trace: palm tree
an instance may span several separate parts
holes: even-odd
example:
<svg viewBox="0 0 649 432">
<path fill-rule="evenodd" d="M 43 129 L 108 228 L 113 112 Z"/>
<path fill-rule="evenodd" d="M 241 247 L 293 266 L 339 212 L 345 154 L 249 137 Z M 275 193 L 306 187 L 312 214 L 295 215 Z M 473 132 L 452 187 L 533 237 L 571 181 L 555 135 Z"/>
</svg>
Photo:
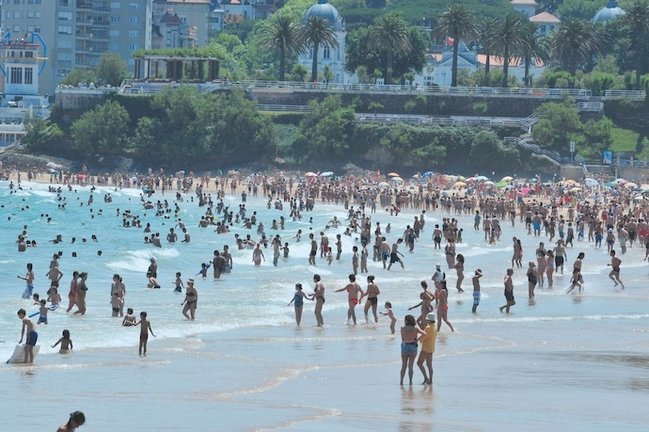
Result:
<svg viewBox="0 0 649 432">
<path fill-rule="evenodd" d="M 555 31 L 550 40 L 550 51 L 553 61 L 557 63 L 564 69 L 574 76 L 578 68 L 592 59 L 593 55 L 599 51 L 600 45 L 599 38 L 592 23 L 586 21 L 575 19 L 570 19 L 563 22 L 558 30 Z"/>
<path fill-rule="evenodd" d="M 482 85 L 489 86 L 490 84 L 490 58 L 494 51 L 493 30 L 496 25 L 497 19 L 495 18 L 488 17 L 480 20 L 478 24 L 478 28 L 477 37 L 483 52 L 486 56 L 484 74 L 484 79 Z"/>
<path fill-rule="evenodd" d="M 493 31 L 493 42 L 496 53 L 503 58 L 503 75 L 502 86 L 507 88 L 508 82 L 509 63 L 511 59 L 517 53 L 523 52 L 526 42 L 524 35 L 527 22 L 522 15 L 516 12 L 508 12 L 505 16 L 497 20 L 496 25 Z"/>
<path fill-rule="evenodd" d="M 457 86 L 457 75 L 458 51 L 460 39 L 469 39 L 475 37 L 478 29 L 473 14 L 463 6 L 456 4 L 452 4 L 440 15 L 435 32 L 438 37 L 452 38 L 453 42 L 451 86 Z"/>
<path fill-rule="evenodd" d="M 311 76 L 311 81 L 317 81 L 318 73 L 318 51 L 321 46 L 333 48 L 338 46 L 336 38 L 336 34 L 330 22 L 325 18 L 318 16 L 309 16 L 300 27 L 298 31 L 297 39 L 303 49 L 313 48 L 313 52 Z"/>
<path fill-rule="evenodd" d="M 520 54 L 524 62 L 525 71 L 524 78 L 525 87 L 531 87 L 531 80 L 529 74 L 530 65 L 532 60 L 541 61 L 547 64 L 548 56 L 548 50 L 546 40 L 538 36 L 536 32 L 537 28 L 535 24 L 531 22 L 527 22 L 523 32 L 524 43 Z"/>
<path fill-rule="evenodd" d="M 645 47 L 647 36 L 649 33 L 649 1 L 645 0 L 634 0 L 626 10 L 626 14 L 620 18 L 629 33 L 632 43 L 635 48 L 636 66 L 635 76 L 636 80 L 636 89 L 641 89 L 641 73 L 643 68 Z"/>
<path fill-rule="evenodd" d="M 400 51 L 407 54 L 412 48 L 409 38 L 408 28 L 406 22 L 397 14 L 391 13 L 378 17 L 370 28 L 368 38 L 368 49 L 376 49 L 386 53 L 386 65 L 383 76 L 386 84 L 391 84 L 391 79 L 394 53 Z"/>
<path fill-rule="evenodd" d="M 292 19 L 287 15 L 276 15 L 274 19 L 270 19 L 268 25 L 262 28 L 260 42 L 263 47 L 270 50 L 279 49 L 279 81 L 284 81 L 286 64 L 286 57 L 287 53 L 296 52 L 300 51 L 300 46 L 297 39 L 297 29 Z"/>
</svg>

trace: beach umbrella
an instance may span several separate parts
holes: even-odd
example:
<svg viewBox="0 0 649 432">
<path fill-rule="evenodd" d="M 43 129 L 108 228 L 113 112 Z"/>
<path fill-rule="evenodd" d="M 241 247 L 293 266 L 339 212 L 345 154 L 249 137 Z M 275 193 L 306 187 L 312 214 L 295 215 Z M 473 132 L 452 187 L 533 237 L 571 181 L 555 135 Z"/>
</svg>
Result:
<svg viewBox="0 0 649 432">
<path fill-rule="evenodd" d="M 384 188 L 390 187 L 388 186 L 390 185 L 386 182 L 380 182 L 379 184 L 378 182 L 378 187 L 383 189 Z"/>
<path fill-rule="evenodd" d="M 628 181 L 622 178 L 618 178 L 614 180 L 610 183 L 613 183 L 617 185 L 623 184 L 627 182 Z"/>
<path fill-rule="evenodd" d="M 313 172 L 307 172 L 306 174 L 305 172 L 305 177 L 317 177 L 317 174 Z"/>
<path fill-rule="evenodd" d="M 493 186 L 496 184 L 492 181 L 485 181 L 483 184 L 486 186 Z"/>
<path fill-rule="evenodd" d="M 391 172 L 386 175 L 389 177 L 399 177 L 401 176 L 397 173 L 395 172 Z"/>
<path fill-rule="evenodd" d="M 484 182 L 488 181 L 489 179 L 488 177 L 484 176 L 480 175 L 482 176 L 477 176 L 476 175 L 475 180 L 479 181 Z"/>
<path fill-rule="evenodd" d="M 395 176 L 390 179 L 390 180 L 395 182 L 400 183 L 404 181 L 401 177 L 397 176 Z"/>
<path fill-rule="evenodd" d="M 577 184 L 577 182 L 575 180 L 571 179 L 567 179 L 563 181 L 562 180 L 562 184 L 568 186 L 572 186 Z"/>
<path fill-rule="evenodd" d="M 587 178 L 584 180 L 584 184 L 588 187 L 595 187 L 599 186 L 599 182 L 596 180 L 592 178 Z"/>
<path fill-rule="evenodd" d="M 466 186 L 466 183 L 462 181 L 459 181 L 454 184 L 455 189 L 456 188 L 462 188 Z"/>
<path fill-rule="evenodd" d="M 466 180 L 464 176 L 459 176 L 458 179 L 458 181 L 464 181 Z"/>
<path fill-rule="evenodd" d="M 424 178 L 427 178 L 432 176 L 433 174 L 434 176 L 434 172 L 432 171 L 427 171 L 422 174 L 423 179 Z"/>
<path fill-rule="evenodd" d="M 579 187 L 574 187 L 570 189 L 569 192 L 574 193 L 581 192 L 582 189 Z"/>
<path fill-rule="evenodd" d="M 501 182 L 509 182 L 513 180 L 513 177 L 511 176 L 506 176 L 501 179 Z"/>
<path fill-rule="evenodd" d="M 331 171 L 325 171 L 320 174 L 320 177 L 329 177 L 333 176 L 334 173 Z"/>
<path fill-rule="evenodd" d="M 637 183 L 629 182 L 624 184 L 624 187 L 628 189 L 633 189 L 638 187 Z"/>
</svg>

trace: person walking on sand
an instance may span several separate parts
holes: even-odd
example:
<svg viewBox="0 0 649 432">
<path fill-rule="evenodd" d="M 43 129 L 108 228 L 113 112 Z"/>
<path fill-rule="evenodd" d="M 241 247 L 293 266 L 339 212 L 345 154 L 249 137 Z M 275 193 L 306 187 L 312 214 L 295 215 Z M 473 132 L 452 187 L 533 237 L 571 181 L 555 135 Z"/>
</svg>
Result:
<svg viewBox="0 0 649 432">
<path fill-rule="evenodd" d="M 417 362 L 417 364 L 424 377 L 424 381 L 422 384 L 426 385 L 427 384 L 432 385 L 433 371 L 432 362 L 433 364 L 433 354 L 435 350 L 437 332 L 435 324 L 435 313 L 430 313 L 425 317 L 429 324 L 423 329 L 424 334 L 419 337 L 419 341 L 422 345 Z M 424 367 L 424 363 L 426 363 L 426 368 Z"/>
<path fill-rule="evenodd" d="M 314 311 L 318 327 L 324 327 L 324 322 L 322 312 L 323 306 L 325 302 L 325 296 L 324 298 L 325 289 L 324 285 L 321 281 L 321 278 L 319 274 L 315 274 L 313 278 L 315 285 L 313 294 L 310 299 L 315 300 L 316 303 Z"/>
<path fill-rule="evenodd" d="M 503 312 L 503 310 L 506 310 L 506 314 L 510 312 L 510 308 L 516 304 L 515 302 L 513 290 L 514 290 L 513 282 L 512 277 L 513 273 L 513 269 L 509 268 L 506 272 L 504 279 L 504 295 L 506 299 L 506 304 L 500 307 L 500 312 Z"/>
<path fill-rule="evenodd" d="M 296 323 L 299 328 L 302 316 L 304 299 L 313 300 L 309 296 L 304 293 L 303 290 L 302 284 L 296 282 L 294 296 L 287 306 L 294 305 Z"/>
<path fill-rule="evenodd" d="M 364 312 L 366 323 L 368 323 L 368 313 L 371 307 L 375 322 L 378 323 L 377 307 L 378 303 L 378 296 L 380 293 L 378 286 L 374 283 L 375 277 L 374 275 L 368 275 L 367 278 L 367 289 L 364 296 L 368 296 L 364 308 Z"/>
<path fill-rule="evenodd" d="M 148 337 L 149 332 L 155 338 L 150 321 L 148 321 L 147 316 L 147 312 L 143 311 L 140 314 L 140 321 L 134 325 L 137 326 L 139 325 L 141 329 L 140 333 L 139 346 L 139 356 L 143 356 L 146 357 Z"/>
<path fill-rule="evenodd" d="M 57 429 L 57 432 L 72 432 L 85 423 L 85 415 L 80 411 L 75 411 L 71 413 L 68 421 Z"/>
<path fill-rule="evenodd" d="M 401 336 L 402 340 L 401 345 L 401 354 L 402 364 L 400 374 L 400 385 L 403 385 L 406 369 L 408 370 L 409 380 L 409 385 L 412 385 L 413 373 L 413 367 L 415 359 L 417 355 L 418 347 L 417 341 L 419 336 L 424 334 L 416 325 L 415 317 L 411 315 L 406 315 L 404 319 L 404 325 L 401 329 Z"/>
<path fill-rule="evenodd" d="M 446 281 L 441 281 L 439 289 L 437 289 L 435 294 L 438 306 L 437 311 L 438 320 L 437 323 L 437 331 L 439 332 L 441 328 L 442 320 L 446 323 L 453 333 L 454 329 L 452 325 L 448 320 L 448 293 Z"/>
<path fill-rule="evenodd" d="M 194 279 L 187 279 L 187 286 L 185 292 L 185 298 L 181 305 L 185 305 L 182 310 L 182 314 L 188 319 L 193 320 L 195 319 L 195 313 L 197 308 L 198 294 L 196 289 L 194 286 Z"/>
<path fill-rule="evenodd" d="M 609 274 L 609 278 L 614 281 L 614 287 L 616 287 L 619 283 L 624 291 L 625 287 L 620 278 L 620 266 L 622 261 L 617 257 L 615 250 L 611 250 L 609 254 L 611 257 L 611 263 L 607 265 L 613 267 Z"/>
<path fill-rule="evenodd" d="M 477 313 L 477 308 L 480 303 L 481 295 L 480 278 L 482 277 L 482 273 L 481 269 L 477 269 L 472 279 L 473 289 L 473 302 L 472 313 Z"/>
<path fill-rule="evenodd" d="M 348 301 L 347 322 L 348 326 L 352 321 L 355 326 L 357 323 L 355 311 L 355 307 L 359 304 L 360 300 L 365 294 L 360 287 L 356 282 L 356 278 L 355 274 L 350 274 L 348 278 L 349 278 L 349 283 L 344 287 L 334 291 L 339 292 L 347 291 L 348 295 Z"/>
</svg>

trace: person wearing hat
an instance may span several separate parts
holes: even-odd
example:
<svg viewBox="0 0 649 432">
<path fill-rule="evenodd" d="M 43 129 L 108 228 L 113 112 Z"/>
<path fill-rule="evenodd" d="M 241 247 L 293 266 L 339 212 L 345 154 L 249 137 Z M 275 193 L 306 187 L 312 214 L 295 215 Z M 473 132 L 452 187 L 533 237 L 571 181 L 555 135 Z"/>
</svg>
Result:
<svg viewBox="0 0 649 432">
<path fill-rule="evenodd" d="M 424 377 L 423 385 L 432 384 L 433 370 L 432 364 L 433 358 L 433 354 L 435 350 L 437 331 L 435 324 L 436 318 L 433 312 L 427 314 L 426 319 L 428 323 L 424 330 L 424 334 L 419 337 L 419 342 L 421 342 L 421 349 L 418 357 L 417 364 Z M 424 362 L 426 363 L 426 367 L 424 367 Z"/>
<path fill-rule="evenodd" d="M 436 268 L 435 272 L 432 277 L 432 279 L 435 283 L 435 287 L 438 288 L 438 287 L 441 282 L 445 280 L 445 274 L 441 269 L 441 264 L 437 263 L 439 264 L 436 264 Z"/>
<path fill-rule="evenodd" d="M 477 269 L 472 279 L 473 287 L 473 302 L 472 313 L 476 313 L 478 305 L 479 305 L 481 296 L 480 278 L 482 277 L 482 273 L 481 269 Z"/>
<path fill-rule="evenodd" d="M 537 284 L 538 276 L 535 262 L 529 261 L 527 273 L 526 273 L 528 281 L 528 296 L 529 300 L 534 300 L 535 295 L 534 294 L 534 290 Z"/>
<path fill-rule="evenodd" d="M 194 285 L 194 279 L 188 279 L 187 283 L 186 292 L 186 296 L 184 300 L 180 305 L 184 305 L 182 312 L 184 316 L 188 319 L 193 320 L 195 319 L 195 312 L 197 308 L 198 293 Z"/>
</svg>

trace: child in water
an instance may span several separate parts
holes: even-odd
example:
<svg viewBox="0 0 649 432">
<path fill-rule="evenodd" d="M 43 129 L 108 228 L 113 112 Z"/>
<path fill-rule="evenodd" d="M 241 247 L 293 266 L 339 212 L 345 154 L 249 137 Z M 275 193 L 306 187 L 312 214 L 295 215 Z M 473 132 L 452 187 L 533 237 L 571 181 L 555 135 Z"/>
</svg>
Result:
<svg viewBox="0 0 649 432">
<path fill-rule="evenodd" d="M 71 352 L 73 348 L 73 344 L 70 338 L 70 334 L 69 330 L 65 329 L 62 333 L 62 337 L 54 344 L 50 347 L 54 348 L 60 344 L 59 354 L 67 354 Z"/>
<path fill-rule="evenodd" d="M 331 265 L 333 260 L 332 249 L 333 248 L 329 247 L 328 250 L 326 259 L 328 263 L 328 265 Z"/>
<path fill-rule="evenodd" d="M 176 272 L 175 287 L 174 292 L 182 292 L 183 284 L 183 282 L 181 278 L 181 272 Z"/>
<path fill-rule="evenodd" d="M 49 309 L 47 308 L 45 299 L 41 299 L 43 300 L 40 300 L 39 313 L 40 315 L 37 324 L 43 324 L 47 325 L 48 324 L 47 315 Z"/>
<path fill-rule="evenodd" d="M 127 327 L 136 325 L 136 319 L 134 315 L 134 312 L 132 308 L 128 308 L 127 310 L 127 314 L 125 315 L 123 320 L 122 325 Z"/>
<path fill-rule="evenodd" d="M 381 312 L 381 315 L 386 316 L 391 320 L 390 327 L 391 333 L 395 335 L 395 325 L 397 321 L 393 314 L 391 302 L 387 302 L 386 301 L 385 306 L 387 312 Z"/>
<path fill-rule="evenodd" d="M 199 275 L 200 273 L 201 277 L 206 278 L 208 269 L 210 268 L 211 264 L 212 263 L 203 263 L 202 262 L 200 271 L 196 274 Z"/>
</svg>

